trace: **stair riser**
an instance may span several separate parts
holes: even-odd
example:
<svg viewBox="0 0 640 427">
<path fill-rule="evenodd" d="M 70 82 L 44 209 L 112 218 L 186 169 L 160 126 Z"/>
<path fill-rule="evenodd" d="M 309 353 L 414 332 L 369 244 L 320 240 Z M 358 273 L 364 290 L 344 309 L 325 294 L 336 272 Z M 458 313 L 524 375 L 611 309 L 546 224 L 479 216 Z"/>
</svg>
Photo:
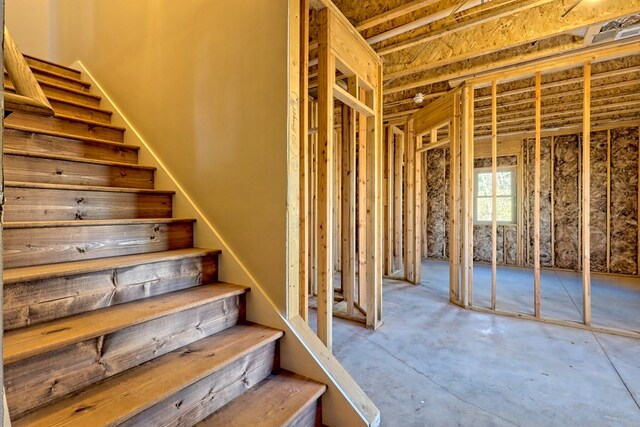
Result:
<svg viewBox="0 0 640 427">
<path fill-rule="evenodd" d="M 6 123 L 50 131 L 59 132 L 81 136 L 102 139 L 115 142 L 124 142 L 124 131 L 120 129 L 116 129 L 104 126 L 88 124 L 64 119 L 57 117 L 41 117 L 25 113 L 15 112 L 5 119 Z"/>
<path fill-rule="evenodd" d="M 113 269 L 85 274 L 18 283 L 5 286 L 4 309 L 4 330 L 11 330 L 89 311 L 197 286 L 217 281 L 217 253 L 201 257 L 181 259 Z"/>
<path fill-rule="evenodd" d="M 77 79 L 68 79 L 63 76 L 54 75 L 50 74 L 45 71 L 37 70 L 31 70 L 39 83 L 52 83 L 61 86 L 68 87 L 72 89 L 84 91 L 89 92 L 90 88 L 90 83 L 76 80 Z"/>
<path fill-rule="evenodd" d="M 10 413 L 14 418 L 29 410 L 47 403 L 92 384 L 201 339 L 233 326 L 244 320 L 244 296 L 235 296 L 137 325 L 97 338 L 72 345 L 5 366 L 5 383 Z"/>
<path fill-rule="evenodd" d="M 73 78 L 77 79 L 81 79 L 81 73 L 77 71 L 73 70 L 47 62 L 36 59 L 38 58 L 25 57 L 27 64 L 56 73 L 62 75 Z"/>
<path fill-rule="evenodd" d="M 87 92 L 88 93 L 79 93 L 59 87 L 52 86 L 45 83 L 40 85 L 40 86 L 46 96 L 50 96 L 90 106 L 99 107 L 100 105 L 100 98 L 93 96 Z M 16 92 L 10 82 L 5 82 L 5 90 L 12 92 Z"/>
<path fill-rule="evenodd" d="M 48 83 L 53 84 L 74 90 L 78 91 L 89 92 L 88 88 L 80 82 L 65 79 L 65 78 L 50 75 L 42 73 L 37 70 L 32 70 L 36 79 L 40 85 L 46 84 Z M 11 80 L 5 72 L 4 76 L 5 82 L 9 85 L 14 86 Z"/>
<path fill-rule="evenodd" d="M 74 157 L 137 164 L 138 160 L 138 150 L 124 146 L 96 143 L 29 132 L 10 129 L 5 129 L 4 134 L 4 148 L 9 149 L 15 149 L 35 153 L 40 153 Z"/>
<path fill-rule="evenodd" d="M 185 388 L 177 394 L 123 422 L 120 426 L 139 426 L 143 425 L 164 426 L 190 426 L 206 417 L 264 379 L 277 367 L 274 362 L 277 358 L 277 343 L 273 342 L 268 345 L 228 365 L 205 378 Z"/>
<path fill-rule="evenodd" d="M 75 90 L 89 92 L 90 84 L 72 79 L 68 79 L 63 76 L 59 76 L 50 74 L 45 71 L 35 69 L 31 69 L 39 84 L 49 83 Z M 6 72 L 4 75 L 6 83 L 12 83 L 11 79 L 8 76 Z"/>
<path fill-rule="evenodd" d="M 154 171 L 150 169 L 137 168 L 136 166 L 118 166 L 87 163 L 5 154 L 4 158 L 5 180 L 23 182 L 59 184 L 100 186 L 146 189 L 154 189 Z"/>
<path fill-rule="evenodd" d="M 107 124 L 111 123 L 111 115 L 105 111 L 88 108 L 73 104 L 70 104 L 54 100 L 50 100 L 51 105 L 56 113 L 64 114 L 70 116 L 81 118 L 104 123 Z"/>
<path fill-rule="evenodd" d="M 318 427 L 322 426 L 322 417 L 320 400 L 318 400 L 312 404 L 301 413 L 285 427 Z"/>
<path fill-rule="evenodd" d="M 143 218 L 170 218 L 172 214 L 172 194 L 134 193 L 98 191 L 63 190 L 13 187 L 9 186 L 5 188 L 6 202 L 4 212 L 4 221 L 36 221 L 59 220 L 85 220 Z"/>
<path fill-rule="evenodd" d="M 4 228 L 4 268 L 8 268 L 101 258 L 115 256 L 155 252 L 193 247 L 193 227 L 191 222 L 178 222 L 170 223 L 84 226 L 79 223 L 77 227 L 23 228 Z"/>
</svg>

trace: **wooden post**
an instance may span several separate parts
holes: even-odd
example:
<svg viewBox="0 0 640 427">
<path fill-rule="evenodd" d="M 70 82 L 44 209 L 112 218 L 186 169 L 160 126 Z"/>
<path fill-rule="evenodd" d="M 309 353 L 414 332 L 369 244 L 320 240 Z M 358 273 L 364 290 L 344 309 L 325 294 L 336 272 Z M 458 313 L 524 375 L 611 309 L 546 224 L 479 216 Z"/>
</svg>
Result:
<svg viewBox="0 0 640 427">
<path fill-rule="evenodd" d="M 317 232 L 318 228 L 317 217 L 318 208 L 317 203 L 317 190 L 318 186 L 317 177 L 318 149 L 318 134 L 316 133 L 310 137 L 309 158 L 310 189 L 309 202 L 309 210 L 310 214 L 309 225 L 309 237 L 310 241 L 309 248 L 309 295 L 317 296 Z M 310 103 L 310 125 L 314 128 L 318 128 L 318 101 Z"/>
<path fill-rule="evenodd" d="M 354 310 L 354 306 L 356 274 L 356 234 L 355 230 L 356 222 L 355 207 L 356 197 L 356 175 L 355 171 L 356 161 L 356 111 L 343 104 L 342 111 L 342 220 L 342 253 L 341 278 L 344 296 L 347 306 L 347 314 L 352 317 Z M 348 92 L 355 95 L 357 87 L 356 78 L 348 78 Z"/>
<path fill-rule="evenodd" d="M 380 325 L 382 313 L 382 290 L 383 254 L 382 236 L 383 232 L 382 225 L 383 208 L 382 197 L 382 182 L 384 165 L 382 151 L 382 138 L 383 134 L 382 121 L 382 66 L 380 65 L 378 70 L 377 89 L 366 92 L 365 103 L 377 113 L 366 120 L 367 124 L 367 216 L 367 290 L 366 323 L 368 328 L 375 329 Z"/>
<path fill-rule="evenodd" d="M 395 145 L 394 185 L 394 262 L 395 260 L 394 269 L 399 270 L 403 264 L 403 224 L 404 198 L 403 187 L 404 174 L 403 170 L 404 164 L 404 143 L 405 137 L 403 133 Z"/>
<path fill-rule="evenodd" d="M 318 38 L 319 42 L 318 55 L 318 107 L 319 111 L 318 124 L 318 204 L 317 214 L 318 230 L 317 254 L 318 272 L 318 295 L 317 299 L 318 321 L 318 336 L 330 351 L 332 346 L 333 279 L 332 243 L 333 217 L 332 213 L 333 195 L 333 154 L 334 112 L 333 89 L 335 78 L 335 58 L 331 48 L 331 21 L 328 8 L 318 11 L 319 31 Z"/>
<path fill-rule="evenodd" d="M 300 0 L 300 107 L 299 111 L 300 121 L 300 208 L 299 220 L 300 236 L 299 307 L 299 315 L 308 322 L 308 294 L 309 272 L 309 225 L 307 221 L 309 217 L 309 137 L 308 133 L 309 125 L 308 69 L 309 45 L 309 0 Z"/>
<path fill-rule="evenodd" d="M 491 105 L 492 109 L 491 151 L 492 155 L 492 230 L 491 241 L 492 245 L 491 262 L 492 269 L 491 290 L 491 309 L 496 310 L 496 304 L 497 258 L 497 83 L 495 79 L 492 83 L 492 101 Z"/>
<path fill-rule="evenodd" d="M 587 61 L 584 65 L 584 83 L 583 87 L 584 91 L 583 106 L 583 137 L 582 154 L 583 164 L 582 187 L 582 238 L 583 242 L 582 247 L 582 273 L 583 295 L 583 321 L 586 326 L 591 325 L 591 310 L 590 255 L 590 146 L 591 120 L 591 63 Z"/>
<path fill-rule="evenodd" d="M 386 196 L 385 199 L 386 203 L 385 218 L 385 275 L 389 276 L 392 274 L 393 266 L 393 226 L 394 222 L 393 217 L 393 177 L 394 155 L 394 142 L 395 136 L 393 132 L 392 126 L 388 126 L 386 134 L 386 174 L 387 178 L 386 182 L 385 191 Z"/>
<path fill-rule="evenodd" d="M 406 280 L 412 283 L 416 284 L 415 269 L 415 218 L 415 167 L 415 151 L 416 146 L 413 128 L 413 120 L 409 120 L 406 126 L 407 132 L 406 138 L 407 144 L 407 161 L 405 165 L 405 237 L 404 241 L 405 245 L 405 252 L 404 256 L 405 270 L 404 274 Z"/>
<path fill-rule="evenodd" d="M 422 175 L 421 179 L 422 209 L 421 227 L 422 233 L 421 258 L 427 258 L 428 254 L 428 241 L 427 237 L 428 227 L 428 189 L 427 185 L 428 175 L 428 151 L 424 151 L 422 158 Z M 445 252 L 441 255 L 446 255 L 446 248 L 443 247 Z"/>
<path fill-rule="evenodd" d="M 607 201 L 606 222 L 607 220 L 606 229 L 606 264 L 607 272 L 610 272 L 611 235 L 611 130 L 607 128 Z M 640 160 L 639 162 L 639 168 L 640 166 Z M 640 177 L 640 171 L 638 176 Z"/>
<path fill-rule="evenodd" d="M 534 316 L 540 318 L 540 221 L 539 217 L 540 203 L 541 173 L 541 169 L 540 165 L 541 161 L 541 73 L 537 71 L 535 79 L 535 137 L 534 182 Z"/>
<path fill-rule="evenodd" d="M 473 305 L 474 278 L 474 266 L 473 262 L 474 244 L 474 167 L 475 152 L 474 137 L 474 128 L 475 98 L 474 87 L 471 85 L 468 98 L 469 105 L 467 110 L 469 127 L 468 126 L 467 146 L 466 150 L 468 154 L 467 158 L 468 180 L 465 185 L 469 189 L 468 214 L 467 220 L 469 233 L 468 250 L 468 273 L 467 271 L 469 286 L 469 305 Z"/>
<path fill-rule="evenodd" d="M 301 46 L 301 31 L 301 3 L 293 0 L 290 5 L 289 34 L 290 38 L 289 49 L 289 93 L 287 168 L 287 211 L 286 220 L 288 233 L 286 233 L 287 247 L 286 255 L 287 263 L 287 276 L 286 317 L 290 319 L 300 314 L 300 295 L 306 285 L 300 281 L 300 269 L 302 258 L 300 239 L 301 230 L 300 226 L 301 196 L 302 187 L 300 177 L 302 170 L 300 166 L 300 157 L 303 138 L 307 136 L 306 130 L 301 127 L 300 113 L 301 105 L 301 77 L 305 74 L 301 72 L 300 62 Z"/>
<path fill-rule="evenodd" d="M 470 261 L 472 257 L 473 232 L 472 223 L 472 217 L 473 205 L 472 200 L 473 194 L 469 186 L 469 182 L 473 180 L 473 170 L 469 165 L 473 166 L 473 152 L 469 152 L 470 142 L 470 135 L 473 128 L 473 121 L 471 120 L 469 109 L 473 107 L 472 87 L 465 86 L 462 91 L 462 101 L 461 134 L 462 138 L 461 145 L 461 208 L 462 212 L 461 225 L 462 236 L 461 237 L 461 283 L 462 305 L 469 308 L 470 302 L 471 282 L 470 272 L 472 268 Z"/>
<path fill-rule="evenodd" d="M 360 307 L 366 307 L 367 297 L 366 291 L 367 285 L 367 254 L 366 250 L 367 244 L 367 226 L 366 222 L 367 212 L 367 133 L 367 124 L 366 116 L 361 113 L 358 116 L 358 221 L 358 303 Z M 358 87 L 360 101 L 364 99 L 364 91 Z"/>
<path fill-rule="evenodd" d="M 550 254 L 551 266 L 555 268 L 555 200 L 554 196 L 555 184 L 554 170 L 555 166 L 555 136 L 550 136 L 550 170 L 549 168 L 550 175 L 550 200 L 551 204 L 550 215 Z"/>
<path fill-rule="evenodd" d="M 414 200 L 415 205 L 413 221 L 414 221 L 414 236 L 413 251 L 414 259 L 413 263 L 414 267 L 414 284 L 420 284 L 421 278 L 422 244 L 423 233 L 422 222 L 422 164 L 423 162 L 422 157 L 426 155 L 426 152 L 417 153 L 417 149 L 421 146 L 422 137 L 417 137 L 414 142 L 414 165 L 415 169 L 414 176 L 414 189 L 415 193 Z"/>
<path fill-rule="evenodd" d="M 460 119 L 460 95 L 459 93 L 454 96 L 453 112 L 454 116 L 450 127 L 451 131 L 450 140 L 450 201 L 449 205 L 450 209 L 449 255 L 450 277 L 450 301 L 454 303 L 460 303 L 460 282 L 459 278 L 460 256 L 459 223 L 459 209 L 460 173 L 459 169 Z"/>
<path fill-rule="evenodd" d="M 334 130 L 334 145 L 333 158 L 334 162 L 333 167 L 333 190 L 334 198 L 332 206 L 333 218 L 333 272 L 335 273 L 339 271 L 341 267 L 341 211 L 341 179 L 342 161 L 341 157 L 342 151 L 342 133 L 338 130 Z M 343 289 L 342 282 L 334 289 L 342 293 Z"/>
</svg>

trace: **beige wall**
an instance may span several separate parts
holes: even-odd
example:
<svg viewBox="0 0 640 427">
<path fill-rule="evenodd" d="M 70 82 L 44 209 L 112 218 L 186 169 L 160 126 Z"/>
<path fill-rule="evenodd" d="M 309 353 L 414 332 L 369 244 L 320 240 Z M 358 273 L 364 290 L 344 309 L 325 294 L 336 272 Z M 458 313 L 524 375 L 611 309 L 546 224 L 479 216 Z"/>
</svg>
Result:
<svg viewBox="0 0 640 427">
<path fill-rule="evenodd" d="M 50 0 L 5 0 L 5 15 L 6 25 L 22 52 L 34 56 L 46 59 L 50 57 L 49 44 L 49 32 Z"/>
<path fill-rule="evenodd" d="M 51 59 L 64 64 L 80 60 L 109 94 L 181 186 L 197 205 L 280 310 L 284 310 L 286 302 L 286 245 L 288 46 L 288 0 L 239 0 L 227 1 L 193 0 L 182 2 L 163 0 L 51 0 Z"/>
</svg>

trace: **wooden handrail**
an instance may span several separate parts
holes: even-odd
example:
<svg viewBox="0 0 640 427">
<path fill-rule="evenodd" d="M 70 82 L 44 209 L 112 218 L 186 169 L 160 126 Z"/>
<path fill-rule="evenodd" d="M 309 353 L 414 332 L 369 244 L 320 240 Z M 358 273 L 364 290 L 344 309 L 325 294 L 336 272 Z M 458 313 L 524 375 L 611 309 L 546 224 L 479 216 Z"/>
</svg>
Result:
<svg viewBox="0 0 640 427">
<path fill-rule="evenodd" d="M 54 111 L 21 52 L 5 26 L 4 29 L 4 65 L 8 75 L 12 82 L 15 89 L 16 93 L 4 92 L 5 110 L 10 111 L 14 111 L 19 110 L 49 116 L 54 115 Z"/>
</svg>

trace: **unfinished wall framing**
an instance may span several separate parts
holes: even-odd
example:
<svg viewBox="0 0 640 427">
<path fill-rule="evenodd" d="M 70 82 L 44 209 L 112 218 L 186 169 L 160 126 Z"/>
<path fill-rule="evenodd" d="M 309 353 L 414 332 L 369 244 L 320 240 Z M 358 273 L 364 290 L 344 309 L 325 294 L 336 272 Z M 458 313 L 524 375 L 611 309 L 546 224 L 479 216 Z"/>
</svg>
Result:
<svg viewBox="0 0 640 427">
<path fill-rule="evenodd" d="M 318 75 L 313 101 L 309 105 L 309 142 L 305 148 L 305 158 L 309 159 L 301 176 L 308 180 L 304 196 L 307 215 L 304 224 L 308 242 L 303 258 L 308 262 L 305 286 L 301 286 L 300 301 L 307 301 L 310 294 L 317 308 L 318 336 L 330 350 L 332 345 L 332 317 L 337 316 L 361 322 L 374 329 L 381 324 L 381 290 L 384 254 L 383 249 L 383 180 L 384 166 L 382 116 L 382 63 L 378 56 L 337 9 L 329 2 L 311 2 L 310 19 L 313 24 L 308 33 L 316 34 Z M 306 37 L 302 43 L 310 45 Z"/>
<path fill-rule="evenodd" d="M 431 152 L 426 162 L 428 172 L 424 179 L 427 196 L 424 232 L 427 241 L 425 257 L 449 260 L 452 273 L 461 263 L 461 280 L 454 274 L 450 279 L 452 302 L 474 309 L 638 337 L 638 332 L 591 325 L 591 272 L 639 276 L 640 147 L 639 72 L 640 57 L 637 50 L 627 45 L 612 47 L 593 63 L 578 55 L 569 61 L 558 62 L 548 61 L 480 76 L 466 82 L 461 89 L 460 136 L 454 135 L 462 151 L 460 183 L 449 171 L 458 163 L 450 160 L 455 144 Z M 541 316 L 540 271 L 545 268 L 561 270 L 580 271 L 582 275 L 582 319 L 580 323 Z M 533 268 L 532 314 L 509 312 L 496 309 L 496 266 L 500 264 Z M 516 167 L 518 180 L 517 199 L 517 220 L 515 224 L 498 224 L 496 220 L 496 171 L 507 166 Z M 474 222 L 474 203 L 473 174 L 481 168 L 490 171 L 492 178 L 492 218 L 488 225 Z M 473 285 L 473 262 L 491 264 L 491 306 L 474 304 Z M 451 239 L 454 221 L 447 228 L 448 216 L 462 211 L 461 240 Z M 458 200 L 453 194 L 461 193 L 462 197 L 450 207 L 443 200 Z M 448 253 L 443 247 L 455 247 Z M 451 185 L 442 185 L 447 178 Z"/>
</svg>

